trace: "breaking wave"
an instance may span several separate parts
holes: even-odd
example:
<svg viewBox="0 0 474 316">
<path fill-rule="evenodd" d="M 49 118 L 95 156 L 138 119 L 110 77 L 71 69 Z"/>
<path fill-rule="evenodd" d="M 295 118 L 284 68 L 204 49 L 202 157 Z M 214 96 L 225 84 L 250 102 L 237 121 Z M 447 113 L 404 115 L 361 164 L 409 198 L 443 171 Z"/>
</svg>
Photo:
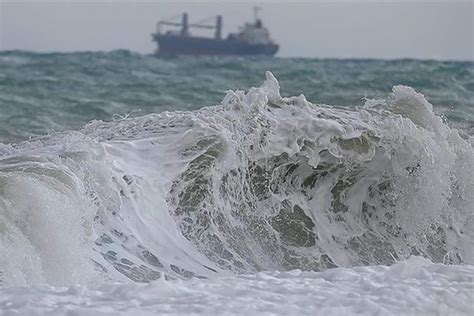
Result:
<svg viewBox="0 0 474 316">
<path fill-rule="evenodd" d="M 435 262 L 474 264 L 474 222 L 474 154 L 472 137 L 462 137 L 433 113 L 432 107 L 422 95 L 405 86 L 396 86 L 386 100 L 368 100 L 363 107 L 349 108 L 312 104 L 304 96 L 281 98 L 277 81 L 269 71 L 262 87 L 228 93 L 220 105 L 191 112 L 167 112 L 109 122 L 93 121 L 81 130 L 51 135 L 15 145 L 0 145 L 0 282 L 4 285 L 94 283 L 106 280 L 146 282 L 160 278 L 207 278 L 212 276 L 268 270 L 324 270 L 331 267 L 394 263 L 413 255 L 421 255 Z"/>
</svg>

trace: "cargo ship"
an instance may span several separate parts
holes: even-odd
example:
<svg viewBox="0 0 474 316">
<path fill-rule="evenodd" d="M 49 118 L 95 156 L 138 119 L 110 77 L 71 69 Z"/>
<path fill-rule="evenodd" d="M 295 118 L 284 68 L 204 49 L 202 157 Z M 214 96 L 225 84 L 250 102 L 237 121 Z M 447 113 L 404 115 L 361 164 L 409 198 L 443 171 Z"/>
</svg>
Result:
<svg viewBox="0 0 474 316">
<path fill-rule="evenodd" d="M 190 55 L 264 55 L 271 56 L 275 55 L 279 48 L 278 44 L 274 43 L 270 36 L 268 29 L 264 27 L 262 21 L 258 17 L 256 8 L 255 11 L 255 21 L 252 23 L 247 23 L 240 29 L 238 33 L 231 33 L 225 38 L 222 37 L 222 32 L 223 20 L 221 15 L 215 17 L 215 24 L 206 24 L 202 22 L 194 23 L 189 23 L 187 13 L 181 14 L 181 22 L 172 20 L 178 17 L 168 20 L 162 20 L 157 23 L 157 32 L 152 34 L 153 40 L 157 43 L 158 47 L 156 51 L 156 55 L 163 56 Z M 190 31 L 191 28 L 211 29 L 215 30 L 214 37 L 193 36 Z M 163 27 L 169 27 L 180 28 L 163 32 Z"/>
</svg>

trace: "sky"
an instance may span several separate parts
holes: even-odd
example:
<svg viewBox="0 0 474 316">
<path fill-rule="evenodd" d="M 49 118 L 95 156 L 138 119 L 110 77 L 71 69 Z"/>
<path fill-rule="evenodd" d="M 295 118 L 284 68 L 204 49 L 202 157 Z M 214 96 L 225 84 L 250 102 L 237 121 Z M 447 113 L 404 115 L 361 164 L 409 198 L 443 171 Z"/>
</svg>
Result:
<svg viewBox="0 0 474 316">
<path fill-rule="evenodd" d="M 262 9 L 260 15 L 265 26 L 270 30 L 272 38 L 280 45 L 279 57 L 355 58 L 406 58 L 456 60 L 474 60 L 474 1 L 441 1 L 436 2 L 416 1 L 383 2 L 379 1 L 308 1 L 304 2 L 264 1 L 253 2 L 237 1 L 210 1 L 206 2 L 160 1 L 43 1 L 39 0 L 21 1 L 0 0 L 0 50 L 63 51 L 87 51 L 123 49 L 149 54 L 156 48 L 150 37 L 158 20 L 177 15 L 187 10 L 191 22 L 221 14 L 224 20 L 224 34 L 236 31 L 241 24 L 253 20 L 253 5 L 259 5 Z"/>
</svg>

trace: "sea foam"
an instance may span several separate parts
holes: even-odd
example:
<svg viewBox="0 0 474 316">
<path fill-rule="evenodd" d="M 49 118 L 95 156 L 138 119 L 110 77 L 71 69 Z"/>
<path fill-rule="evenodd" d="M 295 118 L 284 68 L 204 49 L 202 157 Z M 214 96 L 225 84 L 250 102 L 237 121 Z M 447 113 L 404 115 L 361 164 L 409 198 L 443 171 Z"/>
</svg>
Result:
<svg viewBox="0 0 474 316">
<path fill-rule="evenodd" d="M 155 280 L 210 278 L 269 271 L 323 271 L 329 268 L 368 265 L 391 265 L 416 254 L 444 264 L 474 263 L 473 253 L 474 155 L 471 140 L 463 138 L 433 113 L 431 103 L 410 87 L 396 86 L 386 100 L 368 101 L 364 107 L 345 108 L 311 103 L 304 96 L 280 97 L 278 81 L 268 71 L 263 86 L 247 91 L 229 91 L 221 104 L 190 112 L 166 112 L 108 122 L 92 121 L 81 130 L 54 134 L 0 149 L 0 267 L 3 286 L 91 284 L 95 286 L 104 282 L 149 282 Z"/>
</svg>

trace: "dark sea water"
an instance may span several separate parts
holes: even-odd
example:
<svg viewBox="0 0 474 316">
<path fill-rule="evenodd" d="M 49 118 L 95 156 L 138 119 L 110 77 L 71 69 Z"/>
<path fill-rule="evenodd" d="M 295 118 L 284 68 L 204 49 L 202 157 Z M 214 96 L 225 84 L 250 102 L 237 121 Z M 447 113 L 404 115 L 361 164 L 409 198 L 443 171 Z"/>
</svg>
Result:
<svg viewBox="0 0 474 316">
<path fill-rule="evenodd" d="M 0 309 L 15 314 L 67 313 L 139 315 L 145 312 L 220 314 L 228 308 L 231 314 L 267 312 L 274 314 L 365 314 L 471 314 L 474 265 L 474 62 L 402 60 L 352 60 L 216 57 L 160 59 L 125 51 L 68 53 L 0 52 Z"/>
<path fill-rule="evenodd" d="M 460 126 L 472 132 L 474 125 L 474 63 L 407 60 L 388 61 L 380 60 L 337 60 L 319 59 L 190 57 L 171 59 L 159 59 L 150 55 L 142 55 L 126 51 L 107 52 L 59 53 L 0 52 L 0 142 L 16 142 L 55 131 L 78 129 L 91 120 L 111 121 L 115 115 L 125 116 L 131 113 L 135 116 L 165 111 L 192 110 L 220 103 L 227 90 L 248 90 L 251 86 L 260 86 L 266 70 L 271 70 L 281 83 L 283 96 L 293 96 L 303 93 L 310 102 L 346 106 L 364 105 L 364 98 L 384 98 L 391 90 L 394 85 L 407 85 L 424 94 L 427 100 L 435 106 L 435 112 L 444 116 L 449 124 Z"/>
</svg>

